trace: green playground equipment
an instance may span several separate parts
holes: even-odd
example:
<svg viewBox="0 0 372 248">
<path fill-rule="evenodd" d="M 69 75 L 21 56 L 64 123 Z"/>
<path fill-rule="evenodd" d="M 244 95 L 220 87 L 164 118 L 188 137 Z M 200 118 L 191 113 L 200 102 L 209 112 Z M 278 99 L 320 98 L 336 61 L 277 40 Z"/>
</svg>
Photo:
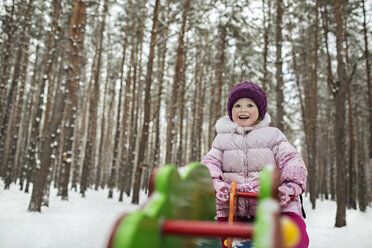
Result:
<svg viewBox="0 0 372 248">
<path fill-rule="evenodd" d="M 175 248 L 220 247 L 220 237 L 225 236 L 233 238 L 246 238 L 253 239 L 254 248 L 262 248 L 283 247 L 282 242 L 283 236 L 287 244 L 293 241 L 299 233 L 291 230 L 291 223 L 279 225 L 280 208 L 278 201 L 272 196 L 277 196 L 278 175 L 274 166 L 265 166 L 260 175 L 260 191 L 258 202 L 256 220 L 254 224 L 220 223 L 216 222 L 215 194 L 211 177 L 208 168 L 200 163 L 192 163 L 186 166 L 179 168 L 173 165 L 165 165 L 158 168 L 154 177 L 154 190 L 144 206 L 135 212 L 124 214 L 115 224 L 108 243 L 108 248 Z M 280 233 L 286 229 L 290 230 L 284 236 Z"/>
</svg>

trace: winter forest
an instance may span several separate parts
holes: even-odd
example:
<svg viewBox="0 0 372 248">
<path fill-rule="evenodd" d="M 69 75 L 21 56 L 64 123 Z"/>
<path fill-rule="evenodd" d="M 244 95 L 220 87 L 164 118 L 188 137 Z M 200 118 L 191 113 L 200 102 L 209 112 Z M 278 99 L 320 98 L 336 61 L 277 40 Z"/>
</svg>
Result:
<svg viewBox="0 0 372 248">
<path fill-rule="evenodd" d="M 372 200 L 372 100 L 371 77 L 372 3 L 364 0 L 309 0 L 299 1 L 277 0 L 91 0 L 5 0 L 1 2 L 0 71 L 0 176 L 7 190 L 11 184 L 19 184 L 19 189 L 31 195 L 27 210 L 41 212 L 43 206 L 48 206 L 50 187 L 57 188 L 61 200 L 68 200 L 70 190 L 79 191 L 84 198 L 87 189 L 109 188 L 108 197 L 123 201 L 123 197 L 131 197 L 132 204 L 138 204 L 140 190 L 147 190 L 150 172 L 155 166 L 171 163 L 180 166 L 193 161 L 200 161 L 210 148 L 215 134 L 214 126 L 217 120 L 226 114 L 227 95 L 235 83 L 251 81 L 261 86 L 268 94 L 268 111 L 272 118 L 272 125 L 281 129 L 293 145 L 303 154 L 308 170 L 307 193 L 314 209 L 318 198 L 331 199 L 337 202 L 336 227 L 346 226 L 345 214 L 348 207 L 364 211 Z"/>
</svg>

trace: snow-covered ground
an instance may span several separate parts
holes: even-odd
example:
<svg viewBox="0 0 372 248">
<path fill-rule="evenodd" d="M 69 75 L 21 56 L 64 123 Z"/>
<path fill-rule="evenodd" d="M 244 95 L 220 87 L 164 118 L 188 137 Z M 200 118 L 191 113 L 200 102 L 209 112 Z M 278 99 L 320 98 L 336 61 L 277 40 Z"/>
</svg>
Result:
<svg viewBox="0 0 372 248">
<path fill-rule="evenodd" d="M 18 186 L 13 184 L 9 190 L 4 190 L 4 185 L 1 180 L 0 185 L 0 248 L 66 248 L 102 248 L 106 246 L 107 240 L 115 220 L 125 211 L 134 211 L 138 206 L 130 205 L 130 198 L 125 198 L 123 202 L 118 202 L 116 194 L 114 199 L 107 199 L 108 190 L 88 191 L 85 198 L 81 198 L 78 192 L 70 192 L 69 201 L 63 201 L 56 197 L 56 190 L 52 190 L 50 202 L 50 206 L 42 209 L 42 213 L 33 213 L 27 212 L 30 196 L 18 190 Z M 372 210 L 370 206 L 365 213 L 353 210 L 347 210 L 347 226 L 342 228 L 335 228 L 336 203 L 329 201 L 317 201 L 317 209 L 312 211 L 309 201 L 306 197 L 304 202 L 307 215 L 306 221 L 310 240 L 310 248 L 322 248 L 339 247 L 346 248 L 350 247 L 367 248 L 372 247 Z M 142 195 L 140 202 L 144 202 L 146 197 Z"/>
</svg>

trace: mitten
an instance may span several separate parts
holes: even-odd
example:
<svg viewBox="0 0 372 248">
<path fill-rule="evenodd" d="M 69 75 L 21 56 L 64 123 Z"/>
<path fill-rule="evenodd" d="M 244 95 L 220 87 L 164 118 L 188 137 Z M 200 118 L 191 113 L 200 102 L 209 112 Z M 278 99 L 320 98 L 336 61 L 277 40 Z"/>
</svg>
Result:
<svg viewBox="0 0 372 248">
<path fill-rule="evenodd" d="M 294 197 L 298 196 L 298 195 L 302 194 L 302 189 L 298 184 L 294 183 L 284 183 L 279 187 L 278 188 L 280 195 L 281 193 L 280 200 L 281 200 L 280 205 L 281 207 L 285 207 L 288 206 L 289 202 L 294 199 Z"/>
<path fill-rule="evenodd" d="M 238 192 L 249 192 L 258 193 L 259 189 L 259 182 L 257 181 L 252 181 L 254 182 L 237 184 L 236 188 Z"/>
<path fill-rule="evenodd" d="M 231 186 L 227 183 L 219 179 L 214 179 L 213 182 L 216 193 L 216 197 L 217 203 L 221 204 L 225 204 L 228 203 L 230 190 Z"/>
</svg>

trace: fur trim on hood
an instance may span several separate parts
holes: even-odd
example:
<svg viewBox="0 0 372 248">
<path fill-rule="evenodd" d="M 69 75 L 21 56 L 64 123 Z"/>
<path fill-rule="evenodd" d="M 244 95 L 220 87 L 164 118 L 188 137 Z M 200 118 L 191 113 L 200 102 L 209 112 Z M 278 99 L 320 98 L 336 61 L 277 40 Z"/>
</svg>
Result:
<svg viewBox="0 0 372 248">
<path fill-rule="evenodd" d="M 230 120 L 229 116 L 225 116 L 221 118 L 217 121 L 215 126 L 217 134 L 218 133 L 230 133 L 235 132 L 243 135 L 246 132 L 259 128 L 264 127 L 268 127 L 271 121 L 271 116 L 267 113 L 266 112 L 264 119 L 257 124 L 249 127 L 242 127 L 240 126 L 236 123 Z"/>
</svg>

